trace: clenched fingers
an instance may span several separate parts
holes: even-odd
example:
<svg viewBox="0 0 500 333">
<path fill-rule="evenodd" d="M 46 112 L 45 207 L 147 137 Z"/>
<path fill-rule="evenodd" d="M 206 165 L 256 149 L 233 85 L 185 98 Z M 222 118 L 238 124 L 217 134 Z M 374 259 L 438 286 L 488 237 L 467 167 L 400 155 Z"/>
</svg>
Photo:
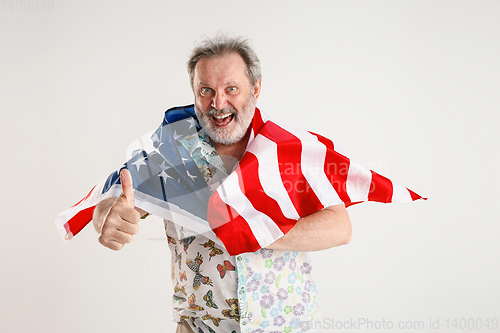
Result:
<svg viewBox="0 0 500 333">
<path fill-rule="evenodd" d="M 113 250 L 120 250 L 126 243 L 130 243 L 132 241 L 133 237 L 139 230 L 138 222 L 140 219 L 140 215 L 134 208 L 130 207 L 126 204 L 118 202 L 119 198 L 116 203 L 111 208 L 102 226 L 99 242 L 103 245 Z"/>
</svg>

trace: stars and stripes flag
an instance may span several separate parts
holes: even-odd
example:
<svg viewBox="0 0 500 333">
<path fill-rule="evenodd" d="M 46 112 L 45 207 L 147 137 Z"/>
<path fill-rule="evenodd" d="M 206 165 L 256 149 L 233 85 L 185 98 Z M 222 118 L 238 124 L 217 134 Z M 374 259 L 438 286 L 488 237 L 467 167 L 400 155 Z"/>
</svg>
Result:
<svg viewBox="0 0 500 333">
<path fill-rule="evenodd" d="M 337 151 L 332 141 L 315 133 L 284 127 L 270 120 L 257 109 L 252 123 L 250 139 L 245 154 L 236 168 L 212 194 L 196 164 L 178 140 L 200 130 L 192 105 L 167 110 L 162 126 L 151 137 L 152 149 L 148 154 L 145 149 L 136 151 L 131 159 L 121 167 L 130 170 L 133 180 L 136 206 L 156 215 L 174 222 L 223 244 L 231 255 L 255 251 L 270 244 L 289 231 L 300 217 L 306 216 L 331 205 L 340 204 L 350 205 L 367 201 L 387 203 L 412 201 L 423 198 L 414 192 L 356 163 Z M 119 176 L 120 168 L 101 183 L 95 186 L 87 196 L 74 206 L 57 217 L 56 224 L 67 241 L 78 233 L 91 219 L 96 204 L 105 198 L 118 196 L 122 191 Z"/>
</svg>

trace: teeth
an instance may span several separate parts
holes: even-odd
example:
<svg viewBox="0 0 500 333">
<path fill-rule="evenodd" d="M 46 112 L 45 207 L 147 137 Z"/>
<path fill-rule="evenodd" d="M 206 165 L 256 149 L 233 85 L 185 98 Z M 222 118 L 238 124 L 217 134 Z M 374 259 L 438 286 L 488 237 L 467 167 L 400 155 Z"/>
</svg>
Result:
<svg viewBox="0 0 500 333">
<path fill-rule="evenodd" d="M 223 115 L 217 115 L 219 116 L 214 115 L 213 117 L 217 119 L 224 119 L 232 115 L 233 114 L 225 114 Z"/>
</svg>

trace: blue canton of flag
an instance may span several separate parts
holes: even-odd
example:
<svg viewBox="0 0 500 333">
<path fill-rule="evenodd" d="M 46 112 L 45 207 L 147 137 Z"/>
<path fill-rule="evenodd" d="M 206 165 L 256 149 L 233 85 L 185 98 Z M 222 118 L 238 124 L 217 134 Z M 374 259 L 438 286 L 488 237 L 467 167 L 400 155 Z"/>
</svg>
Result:
<svg viewBox="0 0 500 333">
<path fill-rule="evenodd" d="M 133 152 L 131 158 L 120 168 L 95 187 L 83 200 L 59 216 L 62 223 L 57 220 L 55 225 L 62 225 L 61 232 L 66 234 L 65 238 L 69 240 L 81 230 L 91 219 L 93 209 L 97 203 L 109 197 L 117 197 L 121 191 L 120 172 L 124 167 L 130 171 L 133 181 L 134 194 L 136 206 L 150 213 L 178 224 L 196 232 L 217 239 L 211 230 L 207 221 L 207 207 L 211 192 L 201 173 L 189 154 L 184 147 L 178 140 L 198 132 L 200 127 L 195 117 L 193 105 L 186 107 L 175 108 L 167 111 L 162 124 L 152 135 L 152 150 L 148 152 L 143 149 L 138 149 Z"/>
</svg>

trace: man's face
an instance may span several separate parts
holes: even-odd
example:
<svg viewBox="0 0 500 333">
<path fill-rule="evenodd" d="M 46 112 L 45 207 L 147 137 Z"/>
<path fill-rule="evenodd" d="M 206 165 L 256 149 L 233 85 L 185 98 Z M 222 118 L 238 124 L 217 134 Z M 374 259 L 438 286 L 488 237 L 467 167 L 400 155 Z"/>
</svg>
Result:
<svg viewBox="0 0 500 333">
<path fill-rule="evenodd" d="M 246 74 L 246 64 L 238 53 L 230 53 L 225 55 L 211 58 L 203 58 L 196 64 L 193 85 L 195 100 L 195 108 L 196 114 L 202 126 L 213 141 L 220 144 L 231 145 L 241 140 L 246 134 L 254 114 L 256 102 L 260 92 L 260 80 L 253 88 Z"/>
</svg>

